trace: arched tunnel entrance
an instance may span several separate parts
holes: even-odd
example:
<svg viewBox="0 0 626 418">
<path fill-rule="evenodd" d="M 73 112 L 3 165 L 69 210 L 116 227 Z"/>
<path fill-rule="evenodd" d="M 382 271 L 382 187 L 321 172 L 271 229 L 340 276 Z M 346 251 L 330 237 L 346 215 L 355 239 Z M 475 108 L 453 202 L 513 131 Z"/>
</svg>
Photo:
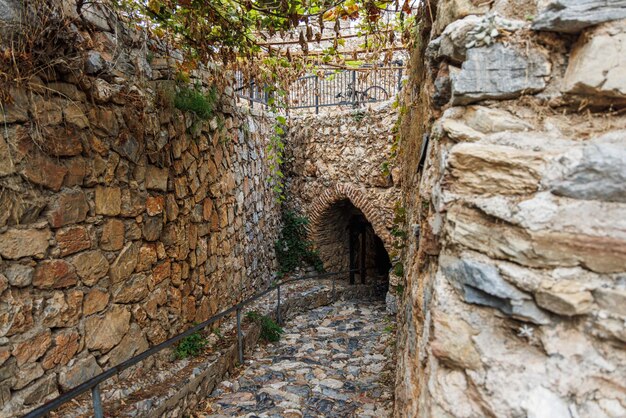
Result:
<svg viewBox="0 0 626 418">
<path fill-rule="evenodd" d="M 349 277 L 350 283 L 357 283 L 388 282 L 388 276 L 391 265 L 391 261 L 383 242 L 377 234 L 363 212 L 359 209 L 347 198 L 343 198 L 334 202 L 321 212 L 315 232 L 315 242 L 326 270 L 331 271 L 338 271 L 357 270 L 350 273 Z"/>
</svg>

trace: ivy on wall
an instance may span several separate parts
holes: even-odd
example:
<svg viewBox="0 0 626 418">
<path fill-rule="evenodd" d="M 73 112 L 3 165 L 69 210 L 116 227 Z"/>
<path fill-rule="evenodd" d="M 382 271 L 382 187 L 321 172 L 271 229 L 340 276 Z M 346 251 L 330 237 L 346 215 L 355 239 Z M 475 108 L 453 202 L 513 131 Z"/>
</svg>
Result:
<svg viewBox="0 0 626 418">
<path fill-rule="evenodd" d="M 308 218 L 304 217 L 293 211 L 289 210 L 283 212 L 282 217 L 283 226 L 279 238 L 275 243 L 275 247 L 279 268 L 279 275 L 283 276 L 294 271 L 306 263 L 313 266 L 319 272 L 324 272 L 323 264 L 319 256 L 318 252 L 313 249 L 313 243 L 306 239 L 307 234 L 306 227 L 309 222 Z"/>
</svg>

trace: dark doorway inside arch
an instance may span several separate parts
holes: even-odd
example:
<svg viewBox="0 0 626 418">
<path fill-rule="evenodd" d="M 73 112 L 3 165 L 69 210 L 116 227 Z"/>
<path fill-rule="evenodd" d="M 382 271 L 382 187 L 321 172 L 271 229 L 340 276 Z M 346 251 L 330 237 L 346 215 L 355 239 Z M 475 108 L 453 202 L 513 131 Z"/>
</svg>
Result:
<svg viewBox="0 0 626 418">
<path fill-rule="evenodd" d="M 350 283 L 364 283 L 369 284 L 387 282 L 391 265 L 390 258 L 381 239 L 376 234 L 372 226 L 363 213 L 348 199 L 343 199 L 334 203 L 323 212 L 316 233 L 316 244 L 325 267 L 327 271 L 340 271 L 357 270 L 347 275 Z"/>
</svg>

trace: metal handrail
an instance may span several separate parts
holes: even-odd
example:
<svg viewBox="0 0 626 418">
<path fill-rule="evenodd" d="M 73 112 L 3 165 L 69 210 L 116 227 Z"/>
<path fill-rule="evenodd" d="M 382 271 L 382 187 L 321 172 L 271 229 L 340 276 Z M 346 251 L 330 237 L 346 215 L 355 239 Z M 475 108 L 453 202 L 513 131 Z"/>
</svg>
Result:
<svg viewBox="0 0 626 418">
<path fill-rule="evenodd" d="M 286 285 L 300 281 L 318 279 L 332 279 L 332 285 L 333 299 L 335 292 L 335 283 L 334 276 L 349 274 L 352 270 L 338 272 L 324 273 L 311 276 L 303 276 L 282 281 L 255 295 L 217 314 L 203 322 L 194 326 L 186 331 L 171 338 L 105 371 L 23 416 L 23 418 L 32 418 L 41 417 L 91 389 L 94 412 L 95 418 L 103 418 L 103 411 L 99 384 L 105 381 L 147 358 L 176 343 L 186 337 L 207 327 L 217 321 L 235 312 L 237 319 L 237 330 L 239 361 L 243 365 L 243 335 L 241 329 L 241 309 L 247 305 L 275 290 L 278 291 L 276 314 L 277 323 L 281 323 L 280 310 L 280 287 Z"/>
</svg>

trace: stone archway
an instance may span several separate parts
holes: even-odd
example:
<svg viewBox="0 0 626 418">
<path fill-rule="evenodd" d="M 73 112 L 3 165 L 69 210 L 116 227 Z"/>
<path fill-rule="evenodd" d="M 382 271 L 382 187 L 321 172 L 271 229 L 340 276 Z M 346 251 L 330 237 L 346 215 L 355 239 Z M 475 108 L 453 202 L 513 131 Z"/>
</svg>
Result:
<svg viewBox="0 0 626 418">
<path fill-rule="evenodd" d="M 390 266 L 389 251 L 392 247 L 392 238 L 384 222 L 384 218 L 361 191 L 349 185 L 338 184 L 323 192 L 312 204 L 309 214 L 311 222 L 309 226 L 309 236 L 319 251 L 326 268 L 335 271 L 344 271 L 361 265 L 360 269 L 367 272 L 367 276 L 386 276 Z M 355 223 L 362 226 L 356 237 L 354 227 Z M 358 273 L 362 281 L 365 277 Z M 363 265 L 356 259 L 363 260 Z"/>
<path fill-rule="evenodd" d="M 352 186 L 347 184 L 336 184 L 326 190 L 312 203 L 309 213 L 310 222 L 309 227 L 309 232 L 311 240 L 315 242 L 319 235 L 319 228 L 323 218 L 324 212 L 333 204 L 341 200 L 346 199 L 350 201 L 353 205 L 361 211 L 372 225 L 373 229 L 377 236 L 381 238 L 387 251 L 391 251 L 393 240 L 385 224 L 384 218 L 374 206 L 368 200 L 364 193 Z"/>
</svg>

